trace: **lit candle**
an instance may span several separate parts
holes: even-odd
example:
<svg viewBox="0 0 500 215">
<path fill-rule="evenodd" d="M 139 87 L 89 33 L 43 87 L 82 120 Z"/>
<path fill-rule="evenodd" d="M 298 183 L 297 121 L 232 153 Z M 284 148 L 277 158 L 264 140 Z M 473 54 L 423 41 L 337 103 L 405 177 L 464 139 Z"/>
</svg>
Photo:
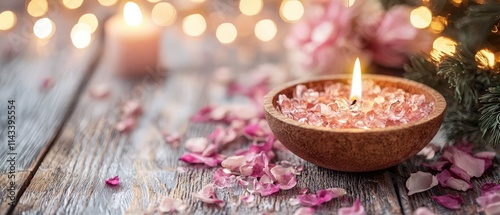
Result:
<svg viewBox="0 0 500 215">
<path fill-rule="evenodd" d="M 362 86 L 361 71 L 359 58 L 356 58 L 355 64 L 354 66 L 352 78 L 351 89 L 350 99 L 352 103 L 353 104 L 354 104 L 359 100 L 361 99 L 362 91 Z"/>
<path fill-rule="evenodd" d="M 111 18 L 105 25 L 106 41 L 105 58 L 115 66 L 114 71 L 120 75 L 129 76 L 134 76 L 143 75 L 152 69 L 156 68 L 158 60 L 158 51 L 160 35 L 160 29 L 156 26 L 150 20 L 143 16 L 139 6 L 133 2 L 127 2 L 124 6 L 122 16 L 118 15 Z"/>
</svg>

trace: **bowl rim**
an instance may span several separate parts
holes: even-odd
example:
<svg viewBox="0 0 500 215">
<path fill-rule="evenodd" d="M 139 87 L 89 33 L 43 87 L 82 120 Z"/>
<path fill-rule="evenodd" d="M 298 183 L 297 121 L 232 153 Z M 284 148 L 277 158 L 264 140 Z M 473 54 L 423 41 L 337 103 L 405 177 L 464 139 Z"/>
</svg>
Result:
<svg viewBox="0 0 500 215">
<path fill-rule="evenodd" d="M 288 88 L 293 87 L 299 84 L 303 84 L 311 82 L 345 79 L 349 80 L 352 76 L 348 74 L 337 74 L 333 75 L 321 76 L 313 78 L 299 79 L 281 84 L 275 87 L 264 96 L 264 107 L 265 111 L 278 120 L 284 123 L 308 129 L 336 133 L 363 133 L 386 132 L 408 129 L 419 125 L 427 123 L 442 115 L 446 109 L 446 101 L 441 94 L 429 86 L 404 78 L 394 76 L 370 74 L 363 74 L 361 79 L 373 79 L 377 81 L 399 82 L 403 82 L 408 85 L 413 86 L 428 92 L 435 100 L 432 111 L 425 117 L 419 120 L 410 122 L 409 123 L 381 128 L 372 128 L 368 129 L 356 128 L 335 128 L 323 127 L 305 124 L 286 117 L 280 112 L 275 107 L 272 101 L 280 92 Z"/>
</svg>

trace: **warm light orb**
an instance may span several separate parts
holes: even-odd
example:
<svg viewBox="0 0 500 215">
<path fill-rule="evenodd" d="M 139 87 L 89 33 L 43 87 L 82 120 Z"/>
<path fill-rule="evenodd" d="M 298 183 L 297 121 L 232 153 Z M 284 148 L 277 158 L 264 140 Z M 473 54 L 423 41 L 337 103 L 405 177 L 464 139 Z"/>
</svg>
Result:
<svg viewBox="0 0 500 215">
<path fill-rule="evenodd" d="M 302 3 L 298 0 L 284 0 L 281 7 L 280 14 L 284 21 L 291 22 L 297 21 L 298 20 L 303 16 L 304 12 L 304 7 Z"/>
<path fill-rule="evenodd" d="M 265 41 L 269 41 L 273 39 L 277 33 L 277 27 L 275 23 L 272 20 L 268 19 L 263 19 L 265 20 L 260 20 L 255 26 L 255 27 L 254 31 L 256 36 L 259 40 Z"/>
<path fill-rule="evenodd" d="M 263 6 L 263 0 L 240 0 L 239 7 L 240 11 L 244 14 L 250 16 L 256 15 L 257 14 L 262 10 Z"/>
<path fill-rule="evenodd" d="M 143 17 L 142 18 L 142 13 L 140 8 L 136 3 L 132 2 L 127 2 L 124 6 L 123 12 L 123 16 L 126 24 L 130 25 L 131 26 L 136 26 L 141 24 Z"/>
<path fill-rule="evenodd" d="M 69 9 L 74 9 L 78 8 L 82 5 L 83 1 L 84 0 L 63 0 L 63 4 Z"/>
<path fill-rule="evenodd" d="M 42 18 L 38 20 L 37 20 L 34 25 L 33 30 L 34 33 L 37 38 L 44 39 L 50 38 L 53 34 L 55 30 L 55 24 L 48 18 Z"/>
<path fill-rule="evenodd" d="M 442 55 L 451 55 L 455 53 L 456 51 L 456 42 L 449 38 L 441 36 L 441 37 L 436 38 L 433 43 L 433 49 L 431 52 L 431 56 L 436 59 L 440 60 Z"/>
<path fill-rule="evenodd" d="M 152 14 L 152 18 L 154 22 L 158 25 L 163 26 L 168 26 L 174 23 L 177 17 L 177 12 L 175 8 L 172 4 L 166 2 L 162 2 L 157 4 L 153 7 Z"/>
<path fill-rule="evenodd" d="M 89 13 L 82 15 L 79 20 L 78 23 L 83 23 L 87 24 L 90 28 L 91 29 L 91 33 L 95 32 L 98 26 L 98 21 L 97 17 L 93 14 Z"/>
<path fill-rule="evenodd" d="M 223 24 L 219 25 L 216 31 L 216 36 L 219 41 L 224 44 L 227 44 L 232 42 L 236 39 L 237 35 L 237 30 L 235 26 L 233 24 L 229 23 L 221 23 Z"/>
<path fill-rule="evenodd" d="M 475 60 L 480 64 L 480 66 L 484 68 L 489 67 L 491 68 L 494 67 L 495 63 L 495 54 L 489 50 L 487 49 L 482 49 L 478 51 L 475 56 Z"/>
<path fill-rule="evenodd" d="M 205 0 L 189 0 L 192 2 L 198 3 L 205 2 Z"/>
<path fill-rule="evenodd" d="M 17 19 L 15 14 L 11 11 L 5 11 L 1 13 L 0 14 L 0 20 L 2 20 L 0 23 L 0 30 L 4 31 L 9 30 L 15 26 Z"/>
<path fill-rule="evenodd" d="M 360 100 L 362 97 L 362 87 L 361 68 L 359 58 L 356 58 L 356 60 L 354 66 L 352 80 L 351 87 L 351 91 L 350 98 L 351 102 L 354 102 L 356 100 Z"/>
<path fill-rule="evenodd" d="M 28 3 L 27 7 L 27 11 L 31 16 L 35 17 L 39 17 L 43 16 L 47 13 L 48 9 L 48 4 L 47 0 L 32 0 Z"/>
<path fill-rule="evenodd" d="M 184 31 L 187 35 L 192 36 L 198 36 L 202 35 L 205 31 L 207 26 L 205 20 L 203 16 L 199 14 L 193 14 L 184 18 L 182 25 Z"/>
<path fill-rule="evenodd" d="M 91 40 L 91 27 L 84 23 L 77 23 L 73 28 L 71 32 L 71 39 L 73 44 L 76 48 L 81 49 L 86 47 L 90 44 Z"/>
<path fill-rule="evenodd" d="M 438 34 L 442 32 L 447 24 L 447 22 L 446 18 L 441 16 L 438 16 L 433 18 L 430 25 L 430 29 L 431 29 L 433 33 Z"/>
<path fill-rule="evenodd" d="M 430 10 L 426 7 L 425 6 L 422 6 L 418 7 L 413 10 L 412 11 L 410 15 L 410 21 L 412 25 L 416 28 L 421 29 L 427 28 L 431 23 L 432 19 L 432 14 Z"/>
<path fill-rule="evenodd" d="M 118 0 L 98 0 L 99 3 L 103 6 L 111 6 L 117 3 Z"/>
<path fill-rule="evenodd" d="M 346 0 L 345 5 L 348 7 L 350 7 L 354 4 L 355 0 Z"/>
<path fill-rule="evenodd" d="M 161 1 L 162 0 L 147 0 L 152 3 L 157 3 Z"/>
</svg>

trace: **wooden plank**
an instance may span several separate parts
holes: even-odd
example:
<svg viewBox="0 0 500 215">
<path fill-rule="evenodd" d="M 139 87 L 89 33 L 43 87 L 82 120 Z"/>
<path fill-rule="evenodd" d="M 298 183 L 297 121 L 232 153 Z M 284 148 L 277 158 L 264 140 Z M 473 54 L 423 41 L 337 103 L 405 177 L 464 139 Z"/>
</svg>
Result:
<svg viewBox="0 0 500 215">
<path fill-rule="evenodd" d="M 61 33 L 56 35 L 45 45 L 39 47 L 36 40 L 28 40 L 27 36 L 16 31 L 10 32 L 7 37 L 22 37 L 29 42 L 7 44 L 12 49 L 19 49 L 0 68 L 0 116 L 0 139 L 3 143 L 7 143 L 7 100 L 15 100 L 15 128 L 16 132 L 15 159 L 15 192 L 18 198 L 29 182 L 40 161 L 50 147 L 50 143 L 56 136 L 64 121 L 68 117 L 77 95 L 88 74 L 89 67 L 99 52 L 99 39 L 95 39 L 90 47 L 79 51 L 70 43 L 63 32 L 70 33 L 67 22 L 71 22 L 74 18 L 56 22 Z M 9 187 L 10 181 L 4 178 L 9 177 L 8 171 L 11 167 L 7 160 L 12 157 L 6 153 L 10 152 L 7 144 L 0 144 L 0 172 L 1 176 L 0 187 L 5 188 Z M 0 189 L 0 214 L 7 212 L 11 201 L 8 198 L 6 189 Z M 54 82 L 54 86 L 48 89 L 41 89 L 42 83 L 45 78 L 51 78 Z"/>
<path fill-rule="evenodd" d="M 482 177 L 470 179 L 474 187 L 465 192 L 459 191 L 449 188 L 443 188 L 439 185 L 427 191 L 408 196 L 406 187 L 405 186 L 406 181 L 410 174 L 419 171 L 428 171 L 420 165 L 426 160 L 421 156 L 416 156 L 393 169 L 395 176 L 396 186 L 400 195 L 400 201 L 402 205 L 402 209 L 405 214 L 410 214 L 418 208 L 424 206 L 428 208 L 436 214 L 477 214 L 480 207 L 476 202 L 477 197 L 480 195 L 480 186 L 487 182 L 491 182 L 498 183 L 500 180 L 500 160 L 497 156 L 492 167 L 491 167 L 484 173 Z M 449 210 L 437 204 L 431 197 L 432 196 L 446 195 L 447 194 L 460 195 L 463 199 L 464 203 L 459 210 Z"/>
</svg>

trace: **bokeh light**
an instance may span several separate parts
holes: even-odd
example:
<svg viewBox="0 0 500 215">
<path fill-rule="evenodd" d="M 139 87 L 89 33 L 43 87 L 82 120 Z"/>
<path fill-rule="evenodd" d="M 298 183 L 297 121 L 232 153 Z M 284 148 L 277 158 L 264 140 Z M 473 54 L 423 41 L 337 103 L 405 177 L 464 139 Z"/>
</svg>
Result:
<svg viewBox="0 0 500 215">
<path fill-rule="evenodd" d="M 182 25 L 184 31 L 187 35 L 192 36 L 198 36 L 202 35 L 205 31 L 207 26 L 205 20 L 203 16 L 199 14 L 193 14 L 184 18 Z"/>
<path fill-rule="evenodd" d="M 69 9 L 74 9 L 78 8 L 82 5 L 83 1 L 84 0 L 63 0 L 63 4 Z"/>
<path fill-rule="evenodd" d="M 82 15 L 79 20 L 78 23 L 84 23 L 88 25 L 90 27 L 91 33 L 95 32 L 98 26 L 98 21 L 97 17 L 93 14 L 89 13 Z"/>
<path fill-rule="evenodd" d="M 91 35 L 90 26 L 84 23 L 78 23 L 72 28 L 71 33 L 71 39 L 73 44 L 76 48 L 81 49 L 87 47 L 90 43 L 92 38 Z"/>
<path fill-rule="evenodd" d="M 272 20 L 268 19 L 263 19 L 265 20 L 261 20 L 256 24 L 255 29 L 254 31 L 257 38 L 262 41 L 269 41 L 273 39 L 277 33 L 277 27 L 275 23 Z"/>
<path fill-rule="evenodd" d="M 240 0 L 239 7 L 240 11 L 244 14 L 250 16 L 256 15 L 257 14 L 262 10 L 263 6 L 263 0 Z"/>
<path fill-rule="evenodd" d="M 152 14 L 152 18 L 154 22 L 158 25 L 163 26 L 168 26 L 174 23 L 177 17 L 177 12 L 175 8 L 172 4 L 166 2 L 162 2 L 157 4 L 153 7 Z"/>
<path fill-rule="evenodd" d="M 476 53 L 475 58 L 476 62 L 478 62 L 479 66 L 484 68 L 491 67 L 489 68 L 494 67 L 495 63 L 495 54 L 489 50 L 487 49 L 481 49 Z"/>
<path fill-rule="evenodd" d="M 47 0 L 32 0 L 28 3 L 27 8 L 27 13 L 34 17 L 39 17 L 43 16 L 47 13 L 48 9 L 48 4 Z"/>
<path fill-rule="evenodd" d="M 54 33 L 55 31 L 55 24 L 48 18 L 42 18 L 38 20 L 37 20 L 34 25 L 33 30 L 34 33 L 37 38 L 44 39 L 50 38 Z"/>
<path fill-rule="evenodd" d="M 280 10 L 280 14 L 283 20 L 289 22 L 294 22 L 298 20 L 303 16 L 304 12 L 304 7 L 302 3 L 298 0 L 284 0 L 281 6 Z"/>
<path fill-rule="evenodd" d="M 9 30 L 15 26 L 17 19 L 15 14 L 11 11 L 5 11 L 1 13 L 0 14 L 0 20 L 2 20 L 0 23 L 0 30 L 4 31 Z"/>
<path fill-rule="evenodd" d="M 143 17 L 142 18 L 142 13 L 140 8 L 136 3 L 132 2 L 128 2 L 124 5 L 123 14 L 123 15 L 125 22 L 126 23 L 131 26 L 136 26 L 141 24 Z"/>
<path fill-rule="evenodd" d="M 117 3 L 118 0 L 98 0 L 99 3 L 104 6 L 111 6 Z"/>
<path fill-rule="evenodd" d="M 152 3 L 157 3 L 161 1 L 162 0 L 147 0 Z"/>
<path fill-rule="evenodd" d="M 437 16 L 433 18 L 431 23 L 430 25 L 430 29 L 431 29 L 433 33 L 438 34 L 442 32 L 447 24 L 447 21 L 445 17 L 441 16 Z"/>
<path fill-rule="evenodd" d="M 425 6 L 422 6 L 418 7 L 413 10 L 412 11 L 410 15 L 410 21 L 412 25 L 416 28 L 421 29 L 427 28 L 431 23 L 432 19 L 432 14 L 430 10 L 426 7 Z"/>
<path fill-rule="evenodd" d="M 431 55 L 434 59 L 439 60 L 440 60 L 443 55 L 453 55 L 456 51 L 456 42 L 449 38 L 441 36 L 441 37 L 436 38 L 434 42 L 433 43 L 433 50 L 431 51 Z"/>
<path fill-rule="evenodd" d="M 233 24 L 229 23 L 221 23 L 223 24 L 219 25 L 216 31 L 216 36 L 219 41 L 224 44 L 227 44 L 232 42 L 236 39 L 237 35 L 237 30 L 235 26 Z"/>
<path fill-rule="evenodd" d="M 192 2 L 198 3 L 205 2 L 205 0 L 189 0 Z"/>
<path fill-rule="evenodd" d="M 346 0 L 345 5 L 348 7 L 350 7 L 354 4 L 355 0 Z"/>
</svg>

